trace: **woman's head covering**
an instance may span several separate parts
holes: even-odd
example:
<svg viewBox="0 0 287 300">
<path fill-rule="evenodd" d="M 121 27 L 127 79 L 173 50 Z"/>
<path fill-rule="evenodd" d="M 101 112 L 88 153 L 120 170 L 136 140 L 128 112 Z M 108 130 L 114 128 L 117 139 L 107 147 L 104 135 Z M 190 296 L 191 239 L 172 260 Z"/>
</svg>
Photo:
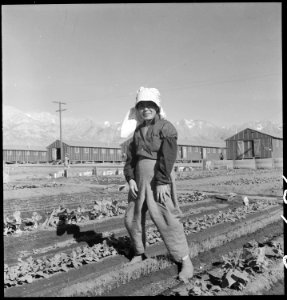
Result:
<svg viewBox="0 0 287 300">
<path fill-rule="evenodd" d="M 139 87 L 141 88 L 137 91 L 136 102 L 136 106 L 139 102 L 144 101 L 149 101 L 154 102 L 159 108 L 160 106 L 160 94 L 158 90 L 154 88 L 149 88 Z"/>
<path fill-rule="evenodd" d="M 155 88 L 148 88 L 140 87 L 140 88 L 137 92 L 136 101 L 135 106 L 130 109 L 126 115 L 121 128 L 121 136 L 122 138 L 126 138 L 131 135 L 134 131 L 137 125 L 138 125 L 143 122 L 138 113 L 137 114 L 136 106 L 139 102 L 144 101 L 151 101 L 155 103 L 159 108 L 159 118 L 164 119 L 166 115 L 165 114 L 161 106 L 160 99 L 160 95 L 159 91 Z"/>
</svg>

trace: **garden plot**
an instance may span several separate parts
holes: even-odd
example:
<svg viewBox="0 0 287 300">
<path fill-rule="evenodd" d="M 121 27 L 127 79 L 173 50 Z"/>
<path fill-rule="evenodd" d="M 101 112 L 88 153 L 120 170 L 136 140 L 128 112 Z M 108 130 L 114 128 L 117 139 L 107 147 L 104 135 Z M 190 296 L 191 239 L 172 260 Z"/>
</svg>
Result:
<svg viewBox="0 0 287 300">
<path fill-rule="evenodd" d="M 282 237 L 283 229 L 281 216 L 283 212 L 282 206 L 277 197 L 264 197 L 263 193 L 252 193 L 252 188 L 248 188 L 249 205 L 245 205 L 241 197 L 232 197 L 222 200 L 200 191 L 205 172 L 198 172 L 198 179 L 182 178 L 177 180 L 179 202 L 183 213 L 182 220 L 190 247 L 191 256 L 196 268 L 195 276 L 186 288 L 176 279 L 177 265 L 169 258 L 160 236 L 150 220 L 147 220 L 148 243 L 147 248 L 148 259 L 136 266 L 129 265 L 130 251 L 130 242 L 123 224 L 123 217 L 127 194 L 114 190 L 99 190 L 95 187 L 86 187 L 86 194 L 80 190 L 78 192 L 64 193 L 60 186 L 58 196 L 54 194 L 54 200 L 50 206 L 51 199 L 41 195 L 41 186 L 32 190 L 39 189 L 38 198 L 34 195 L 21 202 L 21 197 L 7 201 L 4 197 L 4 210 L 13 215 L 13 209 L 20 206 L 20 208 L 30 207 L 24 217 L 19 208 L 22 221 L 33 216 L 33 205 L 38 204 L 41 217 L 36 228 L 25 229 L 22 224 L 21 233 L 11 232 L 4 237 L 5 286 L 5 296 L 88 296 L 111 295 L 133 295 L 135 291 L 142 295 L 155 295 L 176 293 L 176 289 L 182 288 L 191 295 L 194 287 L 200 286 L 202 292 L 225 293 L 224 288 L 228 290 L 249 294 L 248 284 L 259 276 L 264 277 L 263 273 L 255 273 L 238 288 L 230 284 L 226 287 L 219 286 L 221 290 L 208 283 L 206 289 L 198 280 L 207 275 L 202 273 L 212 268 L 214 255 L 204 261 L 207 265 L 205 270 L 198 261 L 201 256 L 217 253 L 228 253 L 232 250 L 237 251 L 252 239 L 259 243 L 268 242 L 271 246 L 273 239 Z M 276 247 L 268 252 L 275 250 L 277 257 L 265 267 L 275 274 L 272 282 L 280 281 L 280 272 L 276 271 L 276 265 L 282 252 L 282 244 L 279 239 Z M 96 210 L 95 218 L 80 218 L 88 211 L 77 210 L 81 198 L 81 207 L 91 212 L 96 200 L 104 206 Z M 254 173 L 240 172 L 231 176 L 222 170 L 221 177 L 222 182 L 226 182 L 235 176 L 253 177 Z M 218 183 L 218 174 L 211 177 L 209 171 L 207 179 L 210 186 L 213 182 Z M 278 179 L 270 170 L 271 174 L 259 172 L 259 176 Z M 113 205 L 118 214 L 102 213 Z M 54 222 L 40 226 L 52 215 Z M 241 182 L 241 187 L 247 191 L 248 182 Z M 275 194 L 280 195 L 279 187 L 274 185 Z M 222 188 L 222 193 L 236 192 Z M 148 284 L 146 275 L 154 280 Z M 227 277 L 238 277 L 238 272 Z M 84 184 L 81 177 L 79 188 Z M 46 210 L 51 214 L 41 215 Z M 280 170 L 276 176 L 281 177 Z M 65 181 L 56 181 L 57 184 Z M 64 189 L 68 186 L 63 184 Z M 258 293 L 263 289 L 259 288 Z M 223 251 L 224 246 L 227 250 Z"/>
<path fill-rule="evenodd" d="M 251 195 L 274 196 L 282 199 L 282 191 L 283 187 L 282 176 L 282 169 L 273 169 L 269 170 L 261 169 L 257 170 L 241 169 L 235 169 L 233 170 L 223 170 L 201 171 L 190 174 L 185 174 L 179 182 L 178 181 L 177 187 L 179 191 L 193 189 L 193 190 L 209 192 L 230 193 L 237 193 L 241 195 Z"/>
</svg>

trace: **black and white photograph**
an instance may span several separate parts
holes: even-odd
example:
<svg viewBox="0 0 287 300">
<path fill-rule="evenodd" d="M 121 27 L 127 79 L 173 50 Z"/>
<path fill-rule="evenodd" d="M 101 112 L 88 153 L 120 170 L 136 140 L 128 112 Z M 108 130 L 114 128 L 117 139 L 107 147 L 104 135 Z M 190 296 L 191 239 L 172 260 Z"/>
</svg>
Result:
<svg viewBox="0 0 287 300">
<path fill-rule="evenodd" d="M 284 295 L 287 260 L 284 250 L 284 227 L 287 222 L 284 213 L 287 200 L 287 178 L 283 166 L 283 79 L 282 16 L 283 4 L 279 2 L 193 2 L 141 3 L 42 3 L 35 1 L 22 3 L 1 4 L 2 92 L 3 213 L 4 298 L 171 296 L 211 296 Z"/>
</svg>

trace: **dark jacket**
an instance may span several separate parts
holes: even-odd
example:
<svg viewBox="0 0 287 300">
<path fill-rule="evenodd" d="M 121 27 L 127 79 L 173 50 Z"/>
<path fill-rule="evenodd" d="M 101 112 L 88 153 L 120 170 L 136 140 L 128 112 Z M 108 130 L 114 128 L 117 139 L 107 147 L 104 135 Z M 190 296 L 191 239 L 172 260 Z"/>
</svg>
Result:
<svg viewBox="0 0 287 300">
<path fill-rule="evenodd" d="M 158 160 L 158 166 L 155 173 L 155 177 L 154 177 L 156 185 L 168 184 L 171 183 L 170 175 L 177 156 L 177 132 L 174 126 L 168 121 L 160 118 L 157 114 L 152 123 L 149 127 L 145 137 L 142 132 L 142 128 L 146 125 L 141 123 L 136 129 L 134 133 L 133 138 L 127 150 L 127 159 L 124 168 L 124 174 L 128 183 L 130 179 L 135 179 L 135 169 L 139 157 L 143 157 L 151 159 Z"/>
</svg>

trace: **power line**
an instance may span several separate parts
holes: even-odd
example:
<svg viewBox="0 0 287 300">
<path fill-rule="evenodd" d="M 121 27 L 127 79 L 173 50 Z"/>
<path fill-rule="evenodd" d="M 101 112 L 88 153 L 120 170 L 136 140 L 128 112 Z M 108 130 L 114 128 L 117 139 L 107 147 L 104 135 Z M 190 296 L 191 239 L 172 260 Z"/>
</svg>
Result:
<svg viewBox="0 0 287 300">
<path fill-rule="evenodd" d="M 254 80 L 258 80 L 278 75 L 280 74 L 276 73 L 270 73 L 268 74 L 252 75 L 248 75 L 244 77 L 214 80 L 210 80 L 194 81 L 189 82 L 188 85 L 178 86 L 173 86 L 168 83 L 168 87 L 164 89 L 166 91 L 170 91 L 184 89 L 182 90 L 189 89 L 193 89 L 193 88 L 209 86 L 215 85 L 230 84 L 228 83 L 247 81 Z M 116 96 L 117 99 L 122 98 L 132 97 L 135 98 L 136 94 L 136 90 L 134 93 L 130 93 L 123 95 L 120 94 Z M 80 100 L 69 102 L 70 103 L 89 102 L 96 101 L 93 99 L 82 99 Z M 113 97 L 108 94 L 102 96 L 102 98 L 106 98 Z M 161 83 L 157 85 L 163 85 L 167 83 L 165 83 Z"/>
<path fill-rule="evenodd" d="M 61 115 L 62 111 L 66 111 L 66 109 L 62 109 L 61 106 L 62 104 L 66 105 L 66 103 L 58 101 L 53 101 L 54 103 L 58 103 L 59 105 L 59 110 L 56 110 L 56 112 L 59 112 L 60 129 L 60 159 L 62 163 L 63 161 L 63 155 L 62 138 L 62 120 Z"/>
<path fill-rule="evenodd" d="M 254 79 L 255 80 L 259 80 L 268 77 L 273 76 L 278 74 L 265 74 L 267 75 L 255 76 L 247 76 L 243 78 L 236 78 L 224 80 L 218 80 L 212 81 L 208 80 L 198 81 L 191 82 L 191 84 L 185 86 L 171 87 L 165 90 L 189 89 L 192 88 L 208 86 L 226 84 L 236 82 L 245 81 Z"/>
</svg>

